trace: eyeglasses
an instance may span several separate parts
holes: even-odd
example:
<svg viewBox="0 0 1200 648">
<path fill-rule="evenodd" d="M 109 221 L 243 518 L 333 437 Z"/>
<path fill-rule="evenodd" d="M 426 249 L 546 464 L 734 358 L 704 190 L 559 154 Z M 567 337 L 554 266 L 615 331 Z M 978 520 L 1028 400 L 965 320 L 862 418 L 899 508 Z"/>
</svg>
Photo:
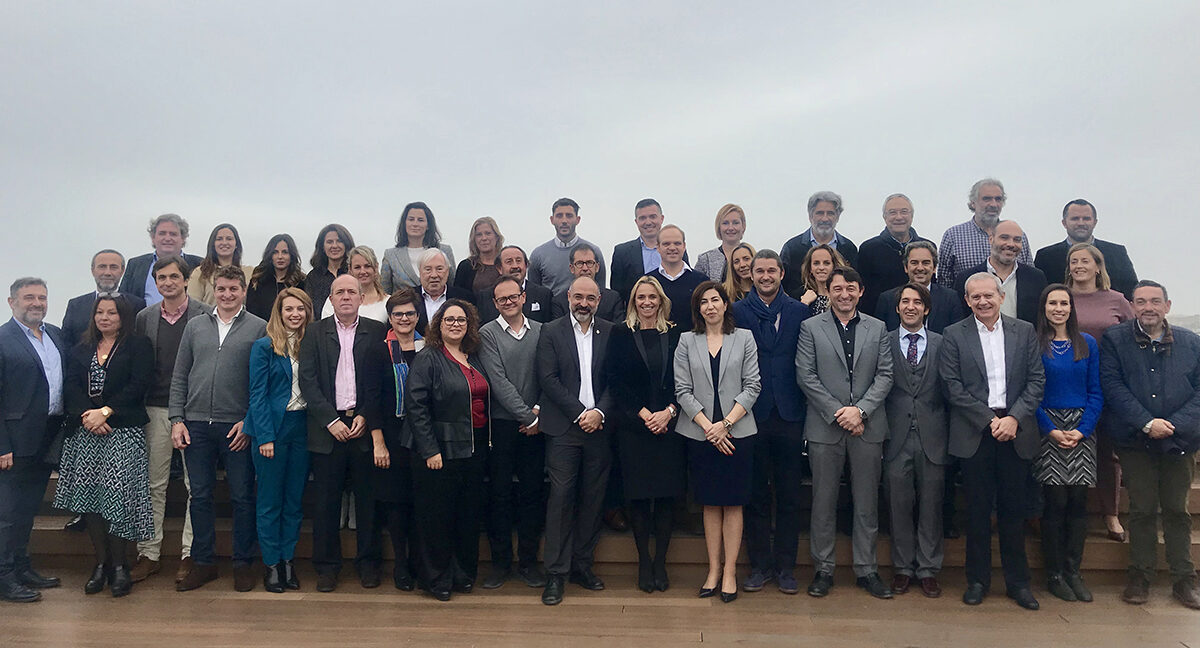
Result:
<svg viewBox="0 0 1200 648">
<path fill-rule="evenodd" d="M 390 313 L 390 316 L 397 319 L 409 319 L 417 317 L 418 313 L 414 310 L 409 311 L 398 311 Z"/>
<path fill-rule="evenodd" d="M 575 261 L 572 265 L 584 268 L 593 267 L 598 265 L 598 262 L 594 260 L 583 260 L 579 261 Z"/>
<path fill-rule="evenodd" d="M 494 297 L 494 301 L 499 305 L 504 305 L 514 303 L 518 301 L 521 296 L 521 293 L 505 296 L 500 296 Z"/>
<path fill-rule="evenodd" d="M 468 320 L 466 317 L 456 317 L 445 317 L 442 319 L 442 323 L 450 325 L 459 326 L 463 326 L 467 324 Z"/>
</svg>

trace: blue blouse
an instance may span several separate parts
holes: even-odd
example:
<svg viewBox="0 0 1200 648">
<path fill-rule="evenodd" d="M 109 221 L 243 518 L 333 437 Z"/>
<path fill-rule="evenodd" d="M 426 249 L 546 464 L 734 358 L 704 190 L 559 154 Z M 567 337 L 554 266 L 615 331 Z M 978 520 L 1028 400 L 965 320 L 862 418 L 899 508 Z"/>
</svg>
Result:
<svg viewBox="0 0 1200 648">
<path fill-rule="evenodd" d="M 1064 409 L 1083 408 L 1084 412 L 1077 430 L 1086 437 L 1091 436 L 1099 419 L 1103 404 L 1103 398 L 1099 375 L 1100 353 L 1095 339 L 1087 333 L 1080 333 L 1088 346 L 1088 356 L 1078 361 L 1074 360 L 1074 349 L 1068 346 L 1068 351 L 1060 356 L 1051 351 L 1042 355 L 1046 378 L 1043 400 L 1036 413 L 1041 433 L 1046 436 L 1055 427 L 1046 413 L 1045 409 Z"/>
</svg>

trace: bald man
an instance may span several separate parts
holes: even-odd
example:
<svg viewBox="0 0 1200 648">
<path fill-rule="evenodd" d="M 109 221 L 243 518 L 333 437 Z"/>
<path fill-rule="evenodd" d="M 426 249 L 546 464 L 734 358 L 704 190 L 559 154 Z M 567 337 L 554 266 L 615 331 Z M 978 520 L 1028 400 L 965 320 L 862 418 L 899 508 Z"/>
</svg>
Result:
<svg viewBox="0 0 1200 648">
<path fill-rule="evenodd" d="M 1001 305 L 1001 314 L 1028 322 L 1036 325 L 1038 307 L 1041 293 L 1048 283 L 1043 271 L 1019 261 L 1025 253 L 1026 238 L 1021 227 L 1014 220 L 1002 220 L 996 223 L 989 236 L 990 254 L 984 262 L 969 268 L 960 274 L 956 289 L 961 299 L 966 300 L 965 280 L 977 273 L 987 273 L 996 276 L 1000 281 L 1005 300 Z"/>
</svg>

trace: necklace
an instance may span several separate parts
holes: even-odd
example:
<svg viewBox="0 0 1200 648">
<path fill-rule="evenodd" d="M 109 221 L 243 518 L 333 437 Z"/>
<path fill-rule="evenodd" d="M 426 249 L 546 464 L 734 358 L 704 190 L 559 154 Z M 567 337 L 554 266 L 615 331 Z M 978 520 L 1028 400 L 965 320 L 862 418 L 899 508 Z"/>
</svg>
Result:
<svg viewBox="0 0 1200 648">
<path fill-rule="evenodd" d="M 1057 340 L 1051 340 L 1051 349 L 1055 355 L 1062 356 L 1071 350 L 1072 345 L 1070 340 L 1059 341 Z"/>
</svg>

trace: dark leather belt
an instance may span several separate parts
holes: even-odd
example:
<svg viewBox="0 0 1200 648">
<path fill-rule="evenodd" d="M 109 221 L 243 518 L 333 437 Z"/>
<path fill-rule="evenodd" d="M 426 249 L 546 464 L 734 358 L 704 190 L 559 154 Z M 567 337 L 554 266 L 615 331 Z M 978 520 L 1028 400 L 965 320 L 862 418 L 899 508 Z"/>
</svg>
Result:
<svg viewBox="0 0 1200 648">
<path fill-rule="evenodd" d="M 355 417 L 356 413 L 355 409 L 351 408 L 346 410 L 338 410 L 337 412 L 339 416 L 344 418 L 351 419 Z"/>
<path fill-rule="evenodd" d="M 992 408 L 993 413 L 1000 418 L 1005 418 L 1008 414 L 1008 410 L 1005 408 Z"/>
</svg>

